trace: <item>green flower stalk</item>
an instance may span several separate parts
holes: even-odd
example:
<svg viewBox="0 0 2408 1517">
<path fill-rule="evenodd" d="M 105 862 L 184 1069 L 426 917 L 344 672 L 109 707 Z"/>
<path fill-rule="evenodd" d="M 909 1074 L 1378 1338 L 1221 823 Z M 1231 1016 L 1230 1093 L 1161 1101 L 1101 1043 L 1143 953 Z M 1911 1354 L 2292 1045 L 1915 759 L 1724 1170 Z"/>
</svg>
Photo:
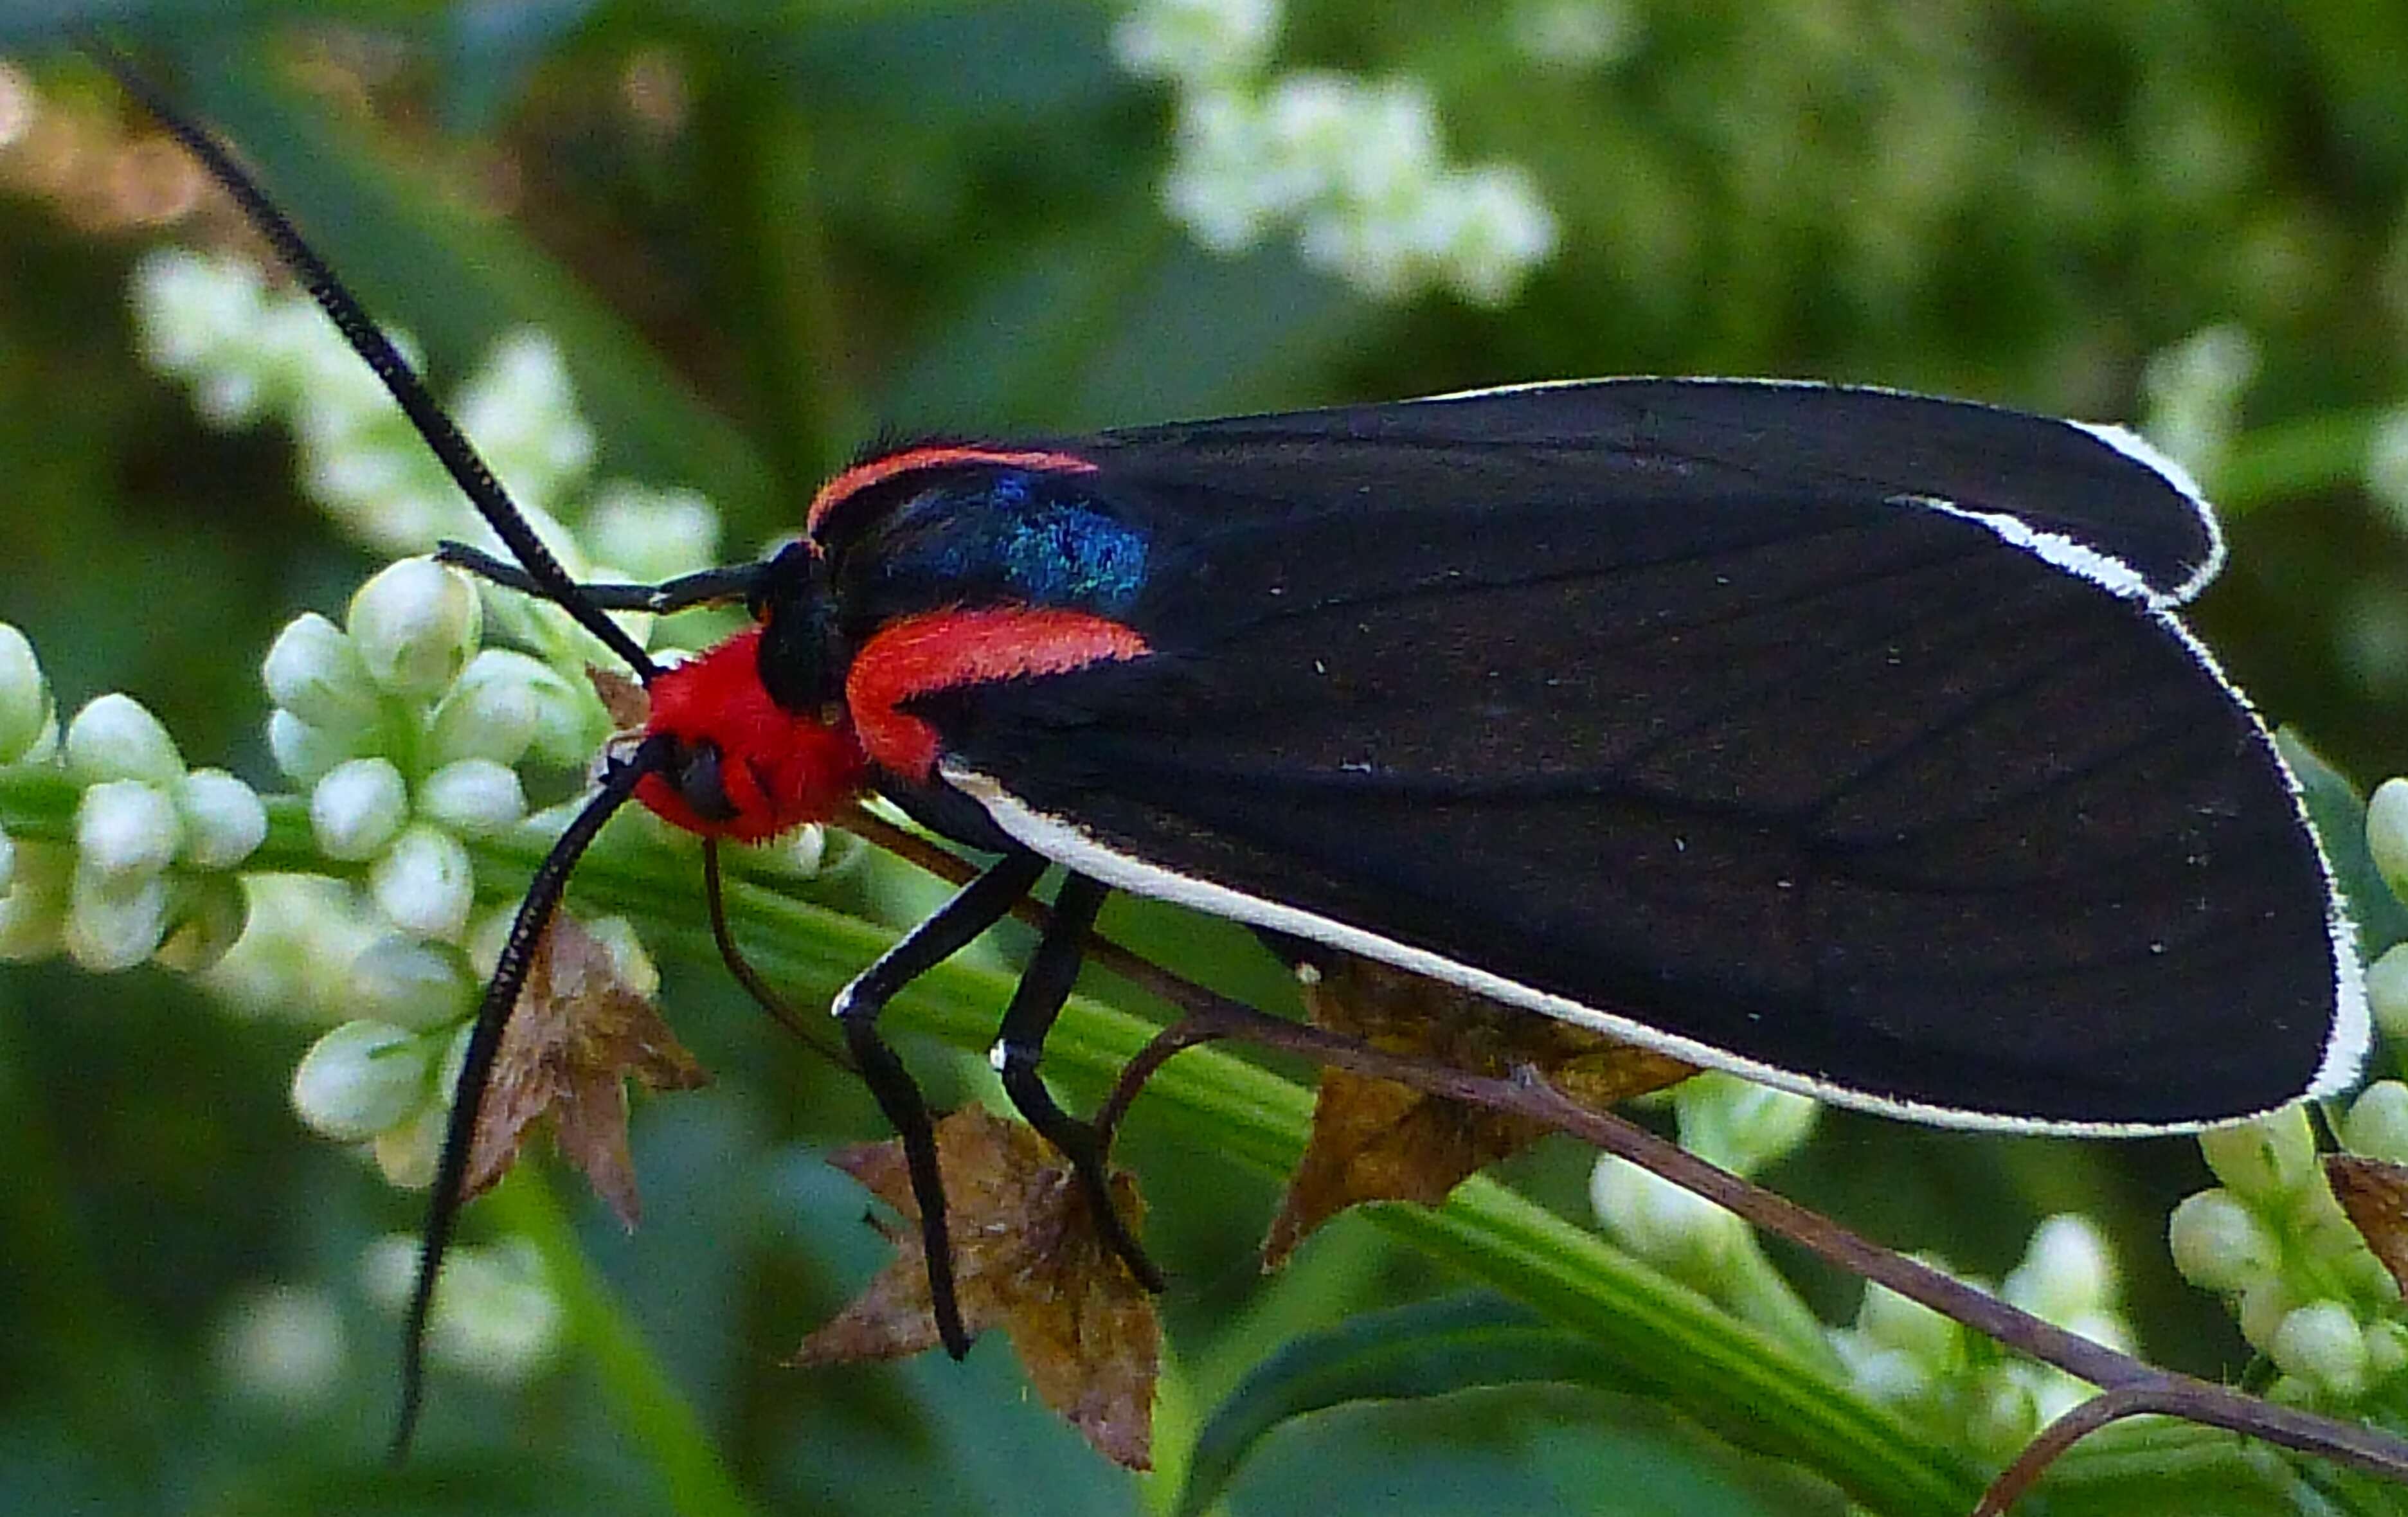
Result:
<svg viewBox="0 0 2408 1517">
<path fill-rule="evenodd" d="M 226 427 L 280 418 L 298 438 L 305 484 L 334 519 L 367 542 L 408 554 L 366 580 L 338 620 L 305 612 L 278 636 L 262 665 L 270 751 L 299 799 L 324 877 L 246 872 L 269 832 L 267 804 L 226 771 L 191 768 L 166 728 L 131 696 L 107 694 L 86 704 L 62 730 L 34 648 L 16 629 L 0 624 L 0 773 L 55 784 L 72 803 L 71 826 L 36 838 L 0 835 L 0 958 L 67 955 L 100 972 L 153 963 L 199 977 L 231 1005 L 332 1022 L 294 1071 L 292 1106 L 313 1131 L 361 1148 L 395 1184 L 429 1183 L 472 1011 L 507 923 L 508 907 L 480 911 L 472 844 L 522 831 L 552 836 L 566 813 L 530 814 L 529 792 L 582 773 L 612 725 L 583 668 L 609 656 L 555 608 L 490 588 L 420 555 L 439 537 L 483 533 L 373 378 L 302 295 L 272 293 L 255 270 L 236 259 L 162 250 L 137 267 L 133 291 L 145 356 L 187 384 L 205 417 Z M 589 479 L 595 449 L 552 343 L 538 333 L 507 337 L 457 399 L 461 420 L 575 575 L 666 579 L 715 559 L 717 516 L 696 494 Z M 516 1253 L 470 1251 L 449 1271 L 435 1330 L 437 1355 L 513 1375 L 542 1360 L 558 1336 L 558 1312 L 537 1271 Z M 641 990 L 659 981 L 634 932 L 620 922 L 598 929 L 624 981 Z M 628 616 L 630 635 L 649 642 L 656 618 Z M 589 552 L 569 522 L 584 522 L 602 552 Z M 782 850 L 791 866 L 816 856 L 808 846 Z"/>
</svg>

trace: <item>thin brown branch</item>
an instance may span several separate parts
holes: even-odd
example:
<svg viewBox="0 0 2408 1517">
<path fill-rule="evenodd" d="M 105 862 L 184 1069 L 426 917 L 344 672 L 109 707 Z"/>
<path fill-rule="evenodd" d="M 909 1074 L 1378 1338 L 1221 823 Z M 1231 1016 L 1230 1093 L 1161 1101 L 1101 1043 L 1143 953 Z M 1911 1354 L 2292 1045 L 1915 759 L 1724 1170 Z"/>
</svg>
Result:
<svg viewBox="0 0 2408 1517">
<path fill-rule="evenodd" d="M 1977 1514 L 2001 1514 L 2066 1448 L 2100 1425 L 2133 1415 L 2155 1412 L 2240 1433 L 2408 1484 L 2408 1441 L 2374 1428 L 2275 1404 L 2221 1385 L 2164 1369 L 2068 1331 L 1855 1233 L 1822 1215 L 1714 1166 L 1620 1117 L 1579 1106 L 1536 1077 L 1488 1078 L 1381 1050 L 1237 1003 L 1108 941 L 1096 939 L 1089 957 L 1137 988 L 1177 1008 L 1182 1015 L 1131 1062 L 1105 1107 L 1106 1132 L 1117 1122 L 1146 1078 L 1181 1050 L 1225 1037 L 1280 1050 L 1313 1062 L 1491 1109 L 1526 1116 L 1630 1161 L 1848 1270 L 2105 1391 L 2042 1431 L 1985 1495 Z M 915 834 L 867 816 L 868 829 L 844 824 L 944 879 L 966 880 L 976 868 Z M 1025 902 L 1025 920 L 1042 924 L 1043 908 Z"/>
</svg>

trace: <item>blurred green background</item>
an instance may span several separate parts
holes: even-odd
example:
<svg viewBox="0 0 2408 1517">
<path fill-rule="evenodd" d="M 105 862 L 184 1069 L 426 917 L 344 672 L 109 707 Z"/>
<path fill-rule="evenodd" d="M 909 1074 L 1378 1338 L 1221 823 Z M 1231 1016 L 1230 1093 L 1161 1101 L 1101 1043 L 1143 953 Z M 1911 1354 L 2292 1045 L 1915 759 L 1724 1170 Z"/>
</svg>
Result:
<svg viewBox="0 0 2408 1517">
<path fill-rule="evenodd" d="M 1163 210 L 1174 95 L 1114 63 L 1115 6 L 1081 2 L 236 4 L 0 4 L 0 616 L 33 637 L 64 708 L 123 688 L 161 713 L 188 753 L 270 786 L 257 661 L 297 610 L 336 610 L 374 562 L 298 496 L 281 434 L 212 432 L 135 359 L 123 295 L 131 259 L 159 239 L 223 241 L 222 212 L 155 225 L 159 144 L 59 39 L 65 24 L 105 19 L 248 150 L 355 285 L 454 380 L 512 323 L 539 322 L 564 344 L 610 472 L 707 491 L 744 549 L 793 528 L 816 479 L 880 430 L 1010 434 L 1619 372 L 1777 373 L 1935 390 L 2099 419 L 2156 420 L 2193 451 L 2232 529 L 2234 562 L 2197 620 L 2256 700 L 2368 784 L 2396 767 L 2408 679 L 2407 465 L 2383 426 L 2408 386 L 2408 8 L 2322 0 L 2278 6 L 2157 1 L 1523 5 L 1486 0 L 1292 4 L 1269 64 L 1422 79 L 1456 159 L 1519 163 L 1558 220 L 1555 250 L 1507 306 L 1376 297 L 1304 261 L 1283 234 L 1236 258 L 1206 252 Z M 665 1510 L 674 1481 L 626 1441 L 580 1353 L 515 1387 L 440 1376 L 419 1460 L 390 1482 L 372 1473 L 394 1400 L 394 1330 L 359 1288 L 361 1248 L 415 1222 L 417 1204 L 293 1122 L 283 1090 L 310 1027 L 232 1017 L 163 972 L 94 979 L 56 964 L 0 968 L 0 1510 L 32 1512 Z M 1166 1501 L 1168 1488 L 1108 1469 L 1027 1401 L 1000 1343 L 952 1364 L 798 1373 L 777 1364 L 880 1257 L 856 1193 L 816 1163 L 823 1145 L 878 1135 L 869 1103 L 772 1035 L 709 964 L 670 961 L 670 1014 L 719 1083 L 638 1113 L 646 1226 L 625 1240 L 561 1181 L 591 1254 L 757 1510 L 1123 1512 Z M 1836 1511 L 1837 1497 L 1606 1391 L 1520 1388 L 1314 1418 L 1274 1434 L 1230 1491 L 1228 1510 Z M 2214 1375 L 2238 1373 L 2246 1353 L 2215 1303 L 2183 1288 L 2162 1258 L 2164 1209 L 2200 1180 L 2195 1145 L 2001 1142 L 1838 1118 L 1773 1182 L 1883 1239 L 1996 1275 L 2046 1212 L 2090 1209 L 2114 1231 L 2151 1356 Z M 1150 1181 L 1176 1371 L 1165 1425 L 1183 1427 L 1289 1335 L 1449 1287 L 1447 1271 L 1349 1219 L 1269 1285 L 1250 1262 L 1274 1191 L 1197 1138 L 1139 1123 L 1126 1155 Z M 345 1352 L 298 1399 L 263 1394 L 227 1346 L 264 1289 L 299 1285 L 336 1306 Z M 1270 979 L 1242 936 L 1138 912 L 1114 921 L 1180 962 Z M 1605 43 L 1552 54 L 1528 40 L 1537 11 L 1586 15 Z M 1583 1156 L 1549 1151 L 1516 1170 L 1538 1195 L 1576 1198 Z M 1842 1315 L 1854 1290 L 1810 1274 L 1817 1302 Z"/>
</svg>

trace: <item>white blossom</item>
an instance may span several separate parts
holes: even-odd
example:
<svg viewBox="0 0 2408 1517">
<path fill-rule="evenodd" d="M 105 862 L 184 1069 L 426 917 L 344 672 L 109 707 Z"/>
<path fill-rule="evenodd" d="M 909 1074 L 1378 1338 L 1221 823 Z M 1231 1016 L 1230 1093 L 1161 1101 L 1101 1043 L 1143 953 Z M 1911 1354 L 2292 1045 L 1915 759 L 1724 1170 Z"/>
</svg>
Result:
<svg viewBox="0 0 2408 1517">
<path fill-rule="evenodd" d="M 370 677 L 386 691 L 401 696 L 431 698 L 446 691 L 459 676 L 476 649 L 482 630 L 480 595 L 465 575 L 422 557 L 399 560 L 370 579 L 352 597 L 345 627 Z"/>
<path fill-rule="evenodd" d="M 346 1023 L 322 1036 L 305 1055 L 294 1076 L 290 1096 L 297 1116 L 320 1134 L 342 1141 L 363 1141 L 404 1121 L 428 1100 L 434 1058 L 437 1050 L 407 1029 L 364 1020 Z"/>
<path fill-rule="evenodd" d="M 408 815 L 408 786 L 393 762 L 381 757 L 365 757 L 339 764 L 312 788 L 309 806 L 312 826 L 320 851 L 334 859 L 359 863 L 378 856 L 399 832 Z"/>
<path fill-rule="evenodd" d="M 424 937 L 456 939 L 465 929 L 473 900 L 474 881 L 471 862 L 464 845 L 455 835 L 434 826 L 413 825 L 399 835 L 372 865 L 369 880 L 370 895 L 388 919 L 407 930 Z"/>
<path fill-rule="evenodd" d="M 184 774 L 184 761 L 162 723 L 137 701 L 123 694 L 108 694 L 90 701 L 69 723 L 64 739 L 64 751 L 70 777 L 84 784 L 113 780 L 130 780 L 161 786 L 173 785 Z"/>
<path fill-rule="evenodd" d="M 47 682 L 30 642 L 18 628 L 0 622 L 0 766 L 22 761 L 36 747 L 51 717 L 51 703 Z"/>
</svg>

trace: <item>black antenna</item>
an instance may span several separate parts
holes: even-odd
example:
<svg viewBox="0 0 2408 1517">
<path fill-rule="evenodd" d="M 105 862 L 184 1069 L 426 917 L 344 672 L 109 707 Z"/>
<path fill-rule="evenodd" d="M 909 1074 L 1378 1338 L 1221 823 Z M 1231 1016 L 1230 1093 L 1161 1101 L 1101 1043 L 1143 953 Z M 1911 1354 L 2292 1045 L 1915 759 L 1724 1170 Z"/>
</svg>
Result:
<svg viewBox="0 0 2408 1517">
<path fill-rule="evenodd" d="M 540 540 L 487 465 L 396 348 L 369 319 L 360 304 L 259 186 L 207 131 L 183 116 L 112 42 L 96 34 L 83 33 L 80 43 L 96 63 L 182 144 L 229 194 L 347 341 L 378 376 L 437 459 L 526 571 L 527 579 L 540 594 L 563 608 L 649 684 L 660 670 L 647 653 L 586 596 Z"/>
<path fill-rule="evenodd" d="M 507 1025 L 531 970 L 534 954 L 549 925 L 575 864 L 609 818 L 628 800 L 642 779 L 664 768 L 675 750 L 675 739 L 665 734 L 646 737 L 630 755 L 611 760 L 599 790 L 561 835 L 535 874 L 520 906 L 482 999 L 452 1096 L 438 1168 L 432 1190 L 416 1279 L 405 1329 L 401 1406 L 390 1453 L 396 1461 L 405 1454 L 413 1437 L 423 1403 L 426 1330 L 442 1261 L 455 1230 L 480 1106 Z"/>
</svg>

